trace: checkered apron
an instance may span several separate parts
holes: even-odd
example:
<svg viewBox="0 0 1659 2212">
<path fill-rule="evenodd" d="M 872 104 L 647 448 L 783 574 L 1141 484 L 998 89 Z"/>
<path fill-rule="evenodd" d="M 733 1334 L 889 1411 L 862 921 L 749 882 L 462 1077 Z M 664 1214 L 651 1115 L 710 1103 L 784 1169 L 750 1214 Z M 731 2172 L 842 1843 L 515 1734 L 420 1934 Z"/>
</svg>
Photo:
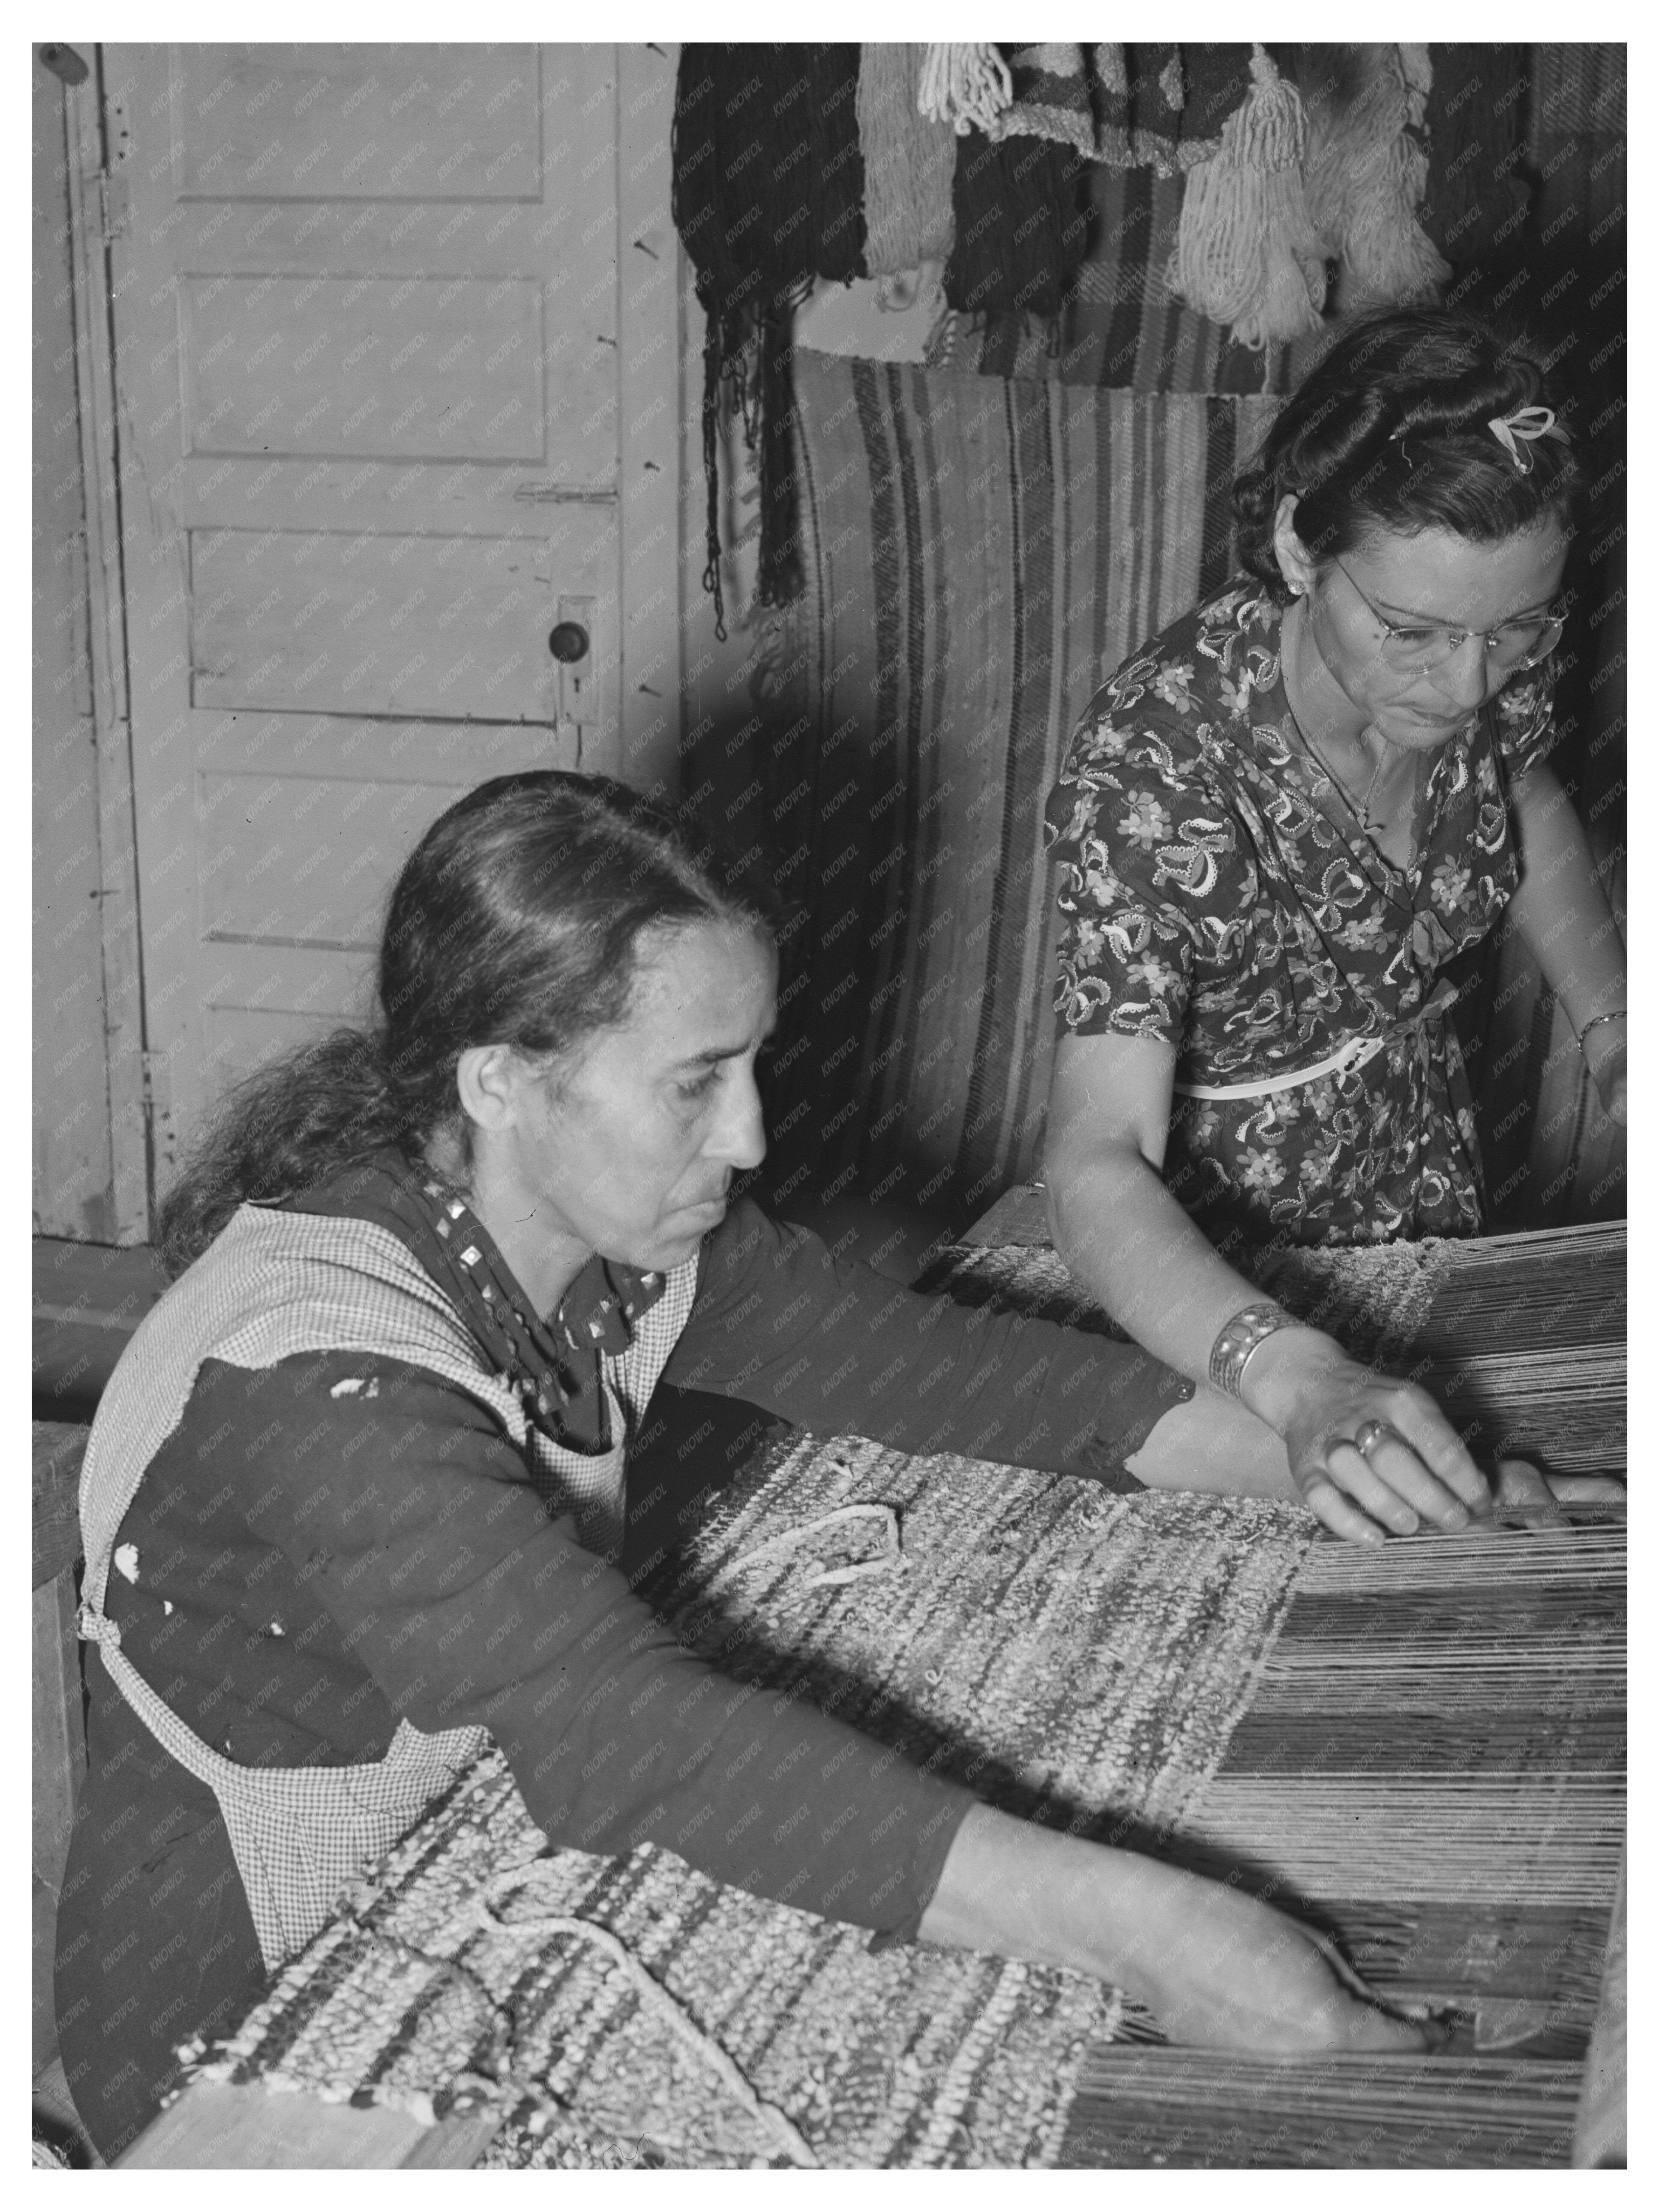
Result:
<svg viewBox="0 0 1659 2212">
<path fill-rule="evenodd" d="M 696 1256 L 669 1273 L 662 1297 L 637 1319 L 628 1351 L 601 1359 L 613 1444 L 609 1453 L 586 1455 L 562 1449 L 530 1424 L 507 1379 L 486 1369 L 458 1311 L 395 1235 L 373 1224 L 246 1206 L 140 1325 L 102 1396 L 81 1475 L 80 1512 L 86 1562 L 79 1633 L 98 1645 L 112 1680 L 168 1753 L 216 1793 L 226 1824 L 267 1967 L 272 1970 L 295 1954 L 326 1922 L 344 1887 L 404 1834 L 488 1739 L 481 1727 L 423 1734 L 401 1720 L 385 1757 L 377 1762 L 319 1769 L 246 1768 L 215 1752 L 178 1717 L 121 1652 L 119 1628 L 103 1611 L 117 1533 L 148 1467 L 181 1419 L 202 1362 L 209 1357 L 254 1370 L 296 1355 L 331 1350 L 381 1354 L 438 1374 L 489 1407 L 535 1462 L 593 1550 L 614 1553 L 623 1532 L 627 1452 L 659 1376 L 691 1312 L 699 1265 Z"/>
</svg>

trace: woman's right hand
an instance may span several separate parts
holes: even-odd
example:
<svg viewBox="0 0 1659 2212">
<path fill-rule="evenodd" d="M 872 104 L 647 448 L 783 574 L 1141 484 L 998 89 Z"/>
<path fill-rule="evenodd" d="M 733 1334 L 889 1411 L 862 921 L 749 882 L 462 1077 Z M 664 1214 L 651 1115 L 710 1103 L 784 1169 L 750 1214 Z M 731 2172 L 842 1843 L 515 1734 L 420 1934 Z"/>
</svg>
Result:
<svg viewBox="0 0 1659 2212">
<path fill-rule="evenodd" d="M 1390 1534 L 1413 1534 L 1425 1522 L 1450 1534 L 1489 1510 L 1489 1485 L 1442 1410 L 1421 1387 L 1378 1373 L 1354 1359 L 1322 1332 L 1297 1326 L 1274 1332 L 1252 1352 L 1243 1376 L 1243 1397 L 1247 1407 L 1278 1431 L 1285 1443 L 1296 1492 L 1331 1532 L 1346 1540 L 1377 1543 Z"/>
<path fill-rule="evenodd" d="M 1133 1852 L 1085 1842 L 975 1805 L 959 1827 L 919 1932 L 927 1940 L 1069 1967 L 1120 1986 L 1146 2004 L 1173 2042 L 1250 2051 L 1290 2054 L 1347 2051 L 1420 2051 L 1427 2039 L 1415 2025 L 1384 2013 L 1346 1987 L 1317 1943 L 1293 1920 L 1219 1883 Z"/>
</svg>

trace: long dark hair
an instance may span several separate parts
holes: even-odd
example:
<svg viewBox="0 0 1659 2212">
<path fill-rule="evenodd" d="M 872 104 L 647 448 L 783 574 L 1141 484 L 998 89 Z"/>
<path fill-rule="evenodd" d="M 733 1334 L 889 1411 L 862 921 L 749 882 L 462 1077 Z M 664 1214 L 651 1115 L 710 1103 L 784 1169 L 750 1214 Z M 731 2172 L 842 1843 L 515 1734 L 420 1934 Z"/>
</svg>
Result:
<svg viewBox="0 0 1659 2212">
<path fill-rule="evenodd" d="M 704 829 L 609 779 L 551 771 L 500 777 L 476 787 L 433 823 L 404 866 L 391 894 L 378 961 L 378 1018 L 368 1030 L 343 1028 L 258 1070 L 227 1097 L 161 1207 L 157 1245 L 174 1274 L 202 1252 L 242 1201 L 280 1203 L 388 1144 L 416 1160 L 439 1131 L 469 1135 L 454 1080 L 459 1054 L 473 1044 L 506 1042 L 529 1057 L 560 1056 L 624 1016 L 647 933 L 716 921 L 774 936 L 782 908 L 770 882 Z"/>
<path fill-rule="evenodd" d="M 1579 475 L 1570 445 L 1562 438 L 1543 436 L 1521 447 L 1531 467 L 1523 474 L 1487 423 L 1534 404 L 1563 411 L 1544 364 L 1524 337 L 1509 337 L 1478 317 L 1424 307 L 1378 309 L 1353 319 L 1279 414 L 1249 466 L 1238 477 L 1232 495 L 1243 563 L 1282 605 L 1290 596 L 1273 550 L 1274 520 L 1282 497 L 1297 494 L 1296 533 L 1316 556 L 1328 561 L 1355 549 L 1375 529 L 1407 535 L 1437 526 L 1475 544 L 1493 544 L 1551 519 L 1568 524 Z"/>
</svg>

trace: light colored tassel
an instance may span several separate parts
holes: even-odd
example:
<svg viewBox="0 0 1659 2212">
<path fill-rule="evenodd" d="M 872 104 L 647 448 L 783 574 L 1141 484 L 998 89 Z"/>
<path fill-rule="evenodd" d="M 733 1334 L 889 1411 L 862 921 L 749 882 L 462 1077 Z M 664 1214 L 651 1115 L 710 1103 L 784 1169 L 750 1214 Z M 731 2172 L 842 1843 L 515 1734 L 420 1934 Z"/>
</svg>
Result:
<svg viewBox="0 0 1659 2212">
<path fill-rule="evenodd" d="M 919 92 L 924 64 L 924 48 L 915 45 L 878 43 L 861 46 L 856 106 L 858 129 L 866 174 L 866 270 L 884 282 L 898 272 L 915 271 L 928 256 L 948 256 L 953 236 L 951 182 L 956 155 L 955 138 L 948 127 L 921 114 Z"/>
<path fill-rule="evenodd" d="M 1362 91 L 1344 106 L 1334 102 L 1315 122 L 1307 168 L 1306 197 L 1309 215 L 1328 252 L 1341 258 L 1338 300 L 1344 313 L 1379 303 L 1396 303 L 1433 295 L 1451 271 L 1415 218 L 1427 185 L 1428 156 L 1413 128 L 1422 122 L 1431 77 L 1426 48 L 1387 45 L 1360 50 L 1367 70 Z"/>
<path fill-rule="evenodd" d="M 1243 103 L 1224 125 L 1219 155 L 1188 171 L 1170 279 L 1170 287 L 1200 313 L 1231 327 L 1239 342 L 1255 349 L 1317 330 L 1326 289 L 1322 255 L 1304 204 L 1302 175 L 1307 125 L 1299 97 L 1258 43 L 1249 63 L 1254 83 Z"/>
<path fill-rule="evenodd" d="M 931 119 L 950 124 L 959 137 L 975 126 L 988 133 L 994 133 L 998 118 L 1012 103 L 1012 88 L 1011 75 L 995 43 L 981 42 L 963 44 L 929 44 L 924 61 L 918 102 L 919 112 Z"/>
</svg>

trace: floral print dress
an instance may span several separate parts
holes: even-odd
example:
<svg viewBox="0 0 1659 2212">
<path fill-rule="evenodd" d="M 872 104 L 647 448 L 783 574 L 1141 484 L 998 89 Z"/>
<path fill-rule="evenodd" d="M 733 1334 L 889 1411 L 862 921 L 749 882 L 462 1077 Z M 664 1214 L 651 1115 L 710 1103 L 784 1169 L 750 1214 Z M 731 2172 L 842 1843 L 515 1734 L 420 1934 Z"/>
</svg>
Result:
<svg viewBox="0 0 1659 2212">
<path fill-rule="evenodd" d="M 1446 1010 L 1455 992 L 1442 974 L 1451 958 L 1488 935 L 1518 881 L 1505 789 L 1547 755 L 1553 738 L 1550 664 L 1522 672 L 1437 751 L 1419 756 L 1411 866 L 1400 870 L 1376 849 L 1296 730 L 1280 678 L 1280 609 L 1255 580 L 1241 580 L 1172 625 L 1120 668 L 1085 710 L 1046 808 L 1062 925 L 1055 1010 L 1066 1031 L 1158 1038 L 1176 1045 L 1176 1102 L 1164 1172 L 1167 1185 L 1212 1236 L 1327 1245 L 1478 1232 L 1481 1211 L 1479 1152 L 1468 1079 Z M 1349 1062 L 1307 1080 L 1284 1082 L 1347 1049 Z"/>
</svg>

